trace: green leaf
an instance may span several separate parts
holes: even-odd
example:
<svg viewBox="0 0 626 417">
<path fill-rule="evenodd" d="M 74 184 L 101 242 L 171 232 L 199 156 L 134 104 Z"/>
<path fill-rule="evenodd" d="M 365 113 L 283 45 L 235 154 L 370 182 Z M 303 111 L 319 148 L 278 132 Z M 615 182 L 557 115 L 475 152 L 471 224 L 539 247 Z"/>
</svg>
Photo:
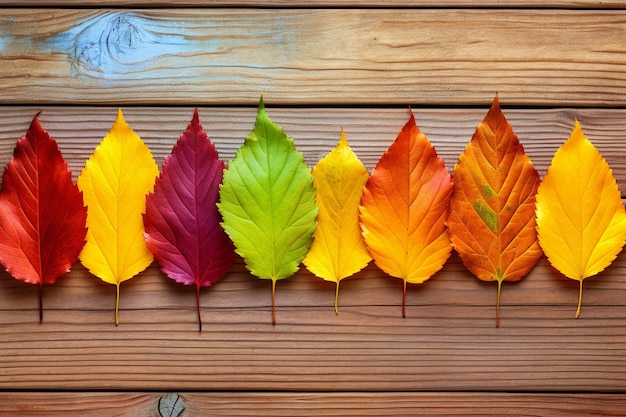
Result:
<svg viewBox="0 0 626 417">
<path fill-rule="evenodd" d="M 220 188 L 220 202 L 218 206 L 223 218 L 223 227 L 235 245 L 236 251 L 244 260 L 247 267 L 254 276 L 272 281 L 272 322 L 275 323 L 274 294 L 276 281 L 291 276 L 297 271 L 311 244 L 318 210 L 311 171 L 306 165 L 302 154 L 297 151 L 293 142 L 278 125 L 273 123 L 267 114 L 261 97 L 255 126 L 224 172 L 223 182 Z"/>
</svg>

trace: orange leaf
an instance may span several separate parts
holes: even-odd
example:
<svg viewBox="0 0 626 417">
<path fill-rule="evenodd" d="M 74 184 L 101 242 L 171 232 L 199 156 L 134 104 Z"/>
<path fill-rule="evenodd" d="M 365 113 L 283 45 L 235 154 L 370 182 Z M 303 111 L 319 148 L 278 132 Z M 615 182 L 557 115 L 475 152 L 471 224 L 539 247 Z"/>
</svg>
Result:
<svg viewBox="0 0 626 417">
<path fill-rule="evenodd" d="M 452 249 L 445 224 L 447 216 L 449 198 L 453 187 L 450 175 L 446 168 L 442 159 L 437 156 L 436 150 L 417 126 L 412 111 L 409 120 L 403 128 L 394 142 L 383 155 L 369 178 L 361 201 L 360 218 L 364 239 L 372 257 L 378 267 L 391 276 L 403 279 L 404 283 L 402 310 L 405 317 L 406 283 L 423 283 L 441 268 L 450 255 Z"/>
<path fill-rule="evenodd" d="M 535 265 L 542 253 L 538 243 L 535 227 L 535 197 L 540 178 L 529 157 L 524 153 L 524 149 L 501 110 L 497 96 L 483 121 L 477 128 L 454 170 L 455 191 L 451 199 L 448 223 L 452 243 L 467 268 L 482 281 L 497 281 L 496 326 L 499 326 L 499 304 L 502 281 L 517 281 L 526 275 Z"/>
</svg>

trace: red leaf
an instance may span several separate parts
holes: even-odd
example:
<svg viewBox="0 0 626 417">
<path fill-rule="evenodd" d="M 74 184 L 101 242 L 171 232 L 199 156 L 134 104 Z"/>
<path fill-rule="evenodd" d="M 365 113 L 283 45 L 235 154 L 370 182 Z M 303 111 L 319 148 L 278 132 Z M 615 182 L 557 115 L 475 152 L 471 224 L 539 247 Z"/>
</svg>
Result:
<svg viewBox="0 0 626 417">
<path fill-rule="evenodd" d="M 147 244 L 166 275 L 178 282 L 188 285 L 196 285 L 196 292 L 199 326 L 201 331 L 199 293 L 201 287 L 209 286 L 221 278 L 230 268 L 235 258 L 234 246 L 220 225 L 221 218 L 216 205 L 219 195 L 219 185 L 222 180 L 225 164 L 219 160 L 217 151 L 200 124 L 196 108 L 192 121 L 174 147 L 171 155 L 165 159 L 160 177 L 156 182 L 154 192 L 147 196 L 144 221 Z"/>
<path fill-rule="evenodd" d="M 42 296 L 43 284 L 53 284 L 59 276 L 69 271 L 85 243 L 86 227 L 86 209 L 83 204 L 82 194 L 74 183 L 56 142 L 42 127 L 35 116 L 25 136 L 18 140 L 14 153 L 5 170 L 3 178 L 3 187 L 0 195 L 0 261 L 14 278 L 40 285 L 40 322 L 43 321 Z"/>
</svg>

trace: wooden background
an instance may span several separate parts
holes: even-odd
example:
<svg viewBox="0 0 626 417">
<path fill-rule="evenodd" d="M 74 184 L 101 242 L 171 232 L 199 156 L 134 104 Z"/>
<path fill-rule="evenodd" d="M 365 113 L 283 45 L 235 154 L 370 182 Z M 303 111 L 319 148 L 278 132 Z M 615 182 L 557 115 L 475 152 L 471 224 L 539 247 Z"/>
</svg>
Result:
<svg viewBox="0 0 626 417">
<path fill-rule="evenodd" d="M 312 166 L 336 144 L 343 126 L 354 149 L 370 170 L 407 120 L 409 104 L 414 110 L 417 122 L 451 169 L 495 96 L 542 176 L 578 117 L 584 131 L 610 162 L 621 189 L 626 191 L 626 2 L 581 0 L 569 2 L 527 0 L 523 2 L 445 0 L 435 1 L 160 0 L 130 2 L 119 0 L 0 0 L 0 167 L 9 162 L 15 143 L 40 109 L 42 125 L 56 138 L 75 176 L 113 123 L 118 106 L 161 164 L 198 106 L 203 125 L 224 159 L 231 159 L 253 125 L 259 96 L 263 92 L 270 117 L 283 126 Z M 203 333 L 197 331 L 194 291 L 165 278 L 155 265 L 121 287 L 120 327 L 113 326 L 115 289 L 94 277 L 79 265 L 44 292 L 45 322 L 38 324 L 37 288 L 0 273 L 0 413 L 7 415 L 154 416 L 160 396 L 177 392 L 186 408 L 182 416 L 489 415 L 497 416 L 626 415 L 626 256 L 624 252 L 604 273 L 586 282 L 581 318 L 574 319 L 578 283 L 563 278 L 543 259 L 523 281 L 503 286 L 500 329 L 494 327 L 496 284 L 479 282 L 453 255 L 442 271 L 422 286 L 409 286 L 406 319 L 400 315 L 401 281 L 389 278 L 373 265 L 342 284 L 339 316 L 333 310 L 334 287 L 304 271 L 277 284 L 277 325 L 270 323 L 270 283 L 250 277 L 240 260 L 224 279 L 202 293 Z"/>
</svg>

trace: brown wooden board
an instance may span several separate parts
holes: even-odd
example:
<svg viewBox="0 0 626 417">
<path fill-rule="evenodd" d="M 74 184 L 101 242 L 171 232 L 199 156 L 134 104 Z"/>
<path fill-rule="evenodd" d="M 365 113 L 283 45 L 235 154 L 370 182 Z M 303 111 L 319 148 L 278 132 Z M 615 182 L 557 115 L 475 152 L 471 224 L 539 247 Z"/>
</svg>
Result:
<svg viewBox="0 0 626 417">
<path fill-rule="evenodd" d="M 478 2 L 471 0 L 422 0 L 418 1 L 400 0 L 335 0 L 331 1 L 317 0 L 180 0 L 152 0 L 148 1 L 132 0 L 107 0 L 98 2 L 94 0 L 63 0 L 62 5 L 66 7 L 123 7 L 149 8 L 194 7 L 241 7 L 286 8 L 336 7 L 347 8 L 414 8 L 443 7 L 448 8 L 457 7 L 464 8 L 471 7 L 544 8 L 562 8 L 566 9 L 577 8 L 610 9 L 622 9 L 626 4 L 623 0 L 571 0 L 566 2 L 555 0 L 548 1 L 534 0 L 513 1 L 491 0 L 482 0 Z M 0 5 L 11 7 L 59 7 L 61 2 L 50 0 L 0 0 Z"/>
<path fill-rule="evenodd" d="M 570 135 L 575 119 L 607 159 L 622 191 L 626 188 L 624 133 L 626 129 L 626 12 L 623 1 L 515 2 L 454 0 L 415 2 L 248 0 L 242 2 L 181 0 L 141 2 L 80 0 L 23 2 L 0 0 L 0 167 L 9 161 L 16 143 L 38 111 L 43 126 L 55 137 L 76 178 L 90 154 L 112 126 L 118 106 L 161 164 L 199 105 L 201 121 L 224 160 L 230 160 L 253 125 L 259 96 L 263 92 L 269 115 L 287 131 L 311 167 L 336 144 L 343 126 L 351 145 L 370 171 L 408 118 L 408 106 L 412 106 L 419 127 L 435 145 L 450 171 L 498 92 L 504 112 L 543 177 L 556 149 Z M 626 415 L 626 256 L 623 252 L 607 270 L 585 282 L 581 318 L 574 319 L 579 284 L 560 276 L 544 258 L 521 282 L 503 284 L 500 328 L 495 328 L 496 284 L 479 281 L 468 272 L 455 254 L 429 282 L 409 286 L 406 318 L 401 317 L 402 284 L 372 265 L 341 284 L 338 315 L 333 311 L 334 286 L 303 270 L 277 284 L 277 325 L 270 324 L 270 283 L 252 277 L 239 259 L 225 278 L 201 293 L 203 332 L 198 333 L 194 289 L 170 281 L 155 264 L 121 287 L 120 326 L 114 326 L 115 288 L 90 275 L 80 264 L 44 290 L 44 322 L 39 324 L 37 288 L 0 273 L 0 415 L 156 416 L 160 396 L 179 393 L 187 416 L 480 415 L 491 416 Z"/>
<path fill-rule="evenodd" d="M 69 103 L 126 104 L 253 104 L 263 92 L 271 103 L 319 105 L 390 104 L 482 105 L 490 103 L 496 91 L 509 105 L 576 106 L 622 106 L 626 105 L 625 35 L 626 14 L 620 10 L 435 9 L 215 9 L 112 10 L 90 9 L 4 9 L 0 25 L 0 102 L 20 104 Z"/>
<path fill-rule="evenodd" d="M 185 408 L 181 416 L 241 417 L 254 415 L 271 417 L 284 416 L 302 417 L 343 416 L 373 416 L 390 415 L 402 417 L 425 416 L 452 416 L 467 415 L 519 417 L 523 416 L 548 417 L 571 415 L 582 417 L 596 417 L 600 414 L 614 416 L 623 415 L 626 404 L 626 397 L 622 394 L 591 394 L 584 397 L 572 394 L 540 394 L 420 393 L 235 393 L 228 392 L 212 393 L 186 393 L 177 394 L 176 401 Z M 15 417 L 49 416 L 64 417 L 71 413 L 85 417 L 118 416 L 158 416 L 159 401 L 172 398 L 173 394 L 165 393 L 11 393 L 0 394 L 0 412 Z"/>
<path fill-rule="evenodd" d="M 155 265 L 121 286 L 120 325 L 114 326 L 115 287 L 100 281 L 79 265 L 55 284 L 44 288 L 44 324 L 38 322 L 38 288 L 3 275 L 0 280 L 0 389 L 177 390 L 348 391 L 538 391 L 619 392 L 626 390 L 626 297 L 626 255 L 620 255 L 613 265 L 599 276 L 586 281 L 581 318 L 574 319 L 579 283 L 561 277 L 543 259 L 522 282 L 503 285 L 500 328 L 495 327 L 496 284 L 481 282 L 467 272 L 454 255 L 441 272 L 422 285 L 409 285 L 406 319 L 401 316 L 402 281 L 390 278 L 372 265 L 341 285 L 339 315 L 333 310 L 334 286 L 304 271 L 277 284 L 277 325 L 270 324 L 270 282 L 251 277 L 239 261 L 222 281 L 202 291 L 203 332 L 198 333 L 194 290 L 164 278 Z"/>
</svg>

